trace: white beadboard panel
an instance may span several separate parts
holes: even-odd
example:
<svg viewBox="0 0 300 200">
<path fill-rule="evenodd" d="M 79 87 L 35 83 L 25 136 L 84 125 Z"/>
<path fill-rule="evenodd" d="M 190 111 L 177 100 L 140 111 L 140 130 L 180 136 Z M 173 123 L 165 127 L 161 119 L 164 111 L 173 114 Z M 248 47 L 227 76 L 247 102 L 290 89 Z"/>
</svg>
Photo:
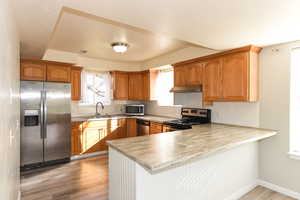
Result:
<svg viewBox="0 0 300 200">
<path fill-rule="evenodd" d="M 178 200 L 186 199 L 193 200 L 210 200 L 237 199 L 247 193 L 257 184 L 258 172 L 258 147 L 257 143 L 250 143 L 219 154 L 213 155 L 195 162 L 154 175 L 152 175 L 139 165 L 136 166 L 136 200 L 163 200 L 167 199 Z M 240 188 L 244 188 L 242 192 Z"/>
<path fill-rule="evenodd" d="M 136 163 L 126 157 L 115 150 L 111 148 L 109 148 L 109 199 L 112 200 L 135 200 L 136 186 L 136 179 L 135 175 L 136 171 Z"/>
</svg>

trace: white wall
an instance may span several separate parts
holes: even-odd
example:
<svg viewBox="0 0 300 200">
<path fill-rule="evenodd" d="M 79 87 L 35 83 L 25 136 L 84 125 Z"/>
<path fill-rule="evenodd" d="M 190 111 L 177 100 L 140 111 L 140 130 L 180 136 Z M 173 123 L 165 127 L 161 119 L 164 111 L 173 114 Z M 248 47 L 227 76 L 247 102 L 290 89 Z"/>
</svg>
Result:
<svg viewBox="0 0 300 200">
<path fill-rule="evenodd" d="M 43 57 L 44 60 L 58 61 L 61 62 L 73 63 L 76 65 L 84 67 L 84 69 L 103 71 L 119 70 L 128 71 L 140 71 L 142 68 L 140 63 L 120 62 L 116 62 L 100 59 L 89 58 L 73 53 L 61 51 L 50 49 L 48 49 Z M 71 108 L 72 115 L 75 116 L 95 114 L 95 106 L 91 106 L 81 105 L 77 102 L 73 101 Z M 106 114 L 118 114 L 123 112 L 125 110 L 122 110 L 124 104 L 133 103 L 132 101 L 112 101 L 112 105 L 106 105 L 104 111 L 101 113 Z"/>
<path fill-rule="evenodd" d="M 79 54 L 72 53 L 68 52 L 55 50 L 51 49 L 47 49 L 43 57 L 43 60 L 47 60 L 54 61 L 72 63 L 76 64 L 76 65 L 84 67 L 88 69 L 102 71 L 120 70 L 129 71 L 138 71 L 142 69 L 141 65 L 143 65 L 141 63 L 133 62 L 118 62 L 101 59 L 91 58 L 85 57 Z"/>
<path fill-rule="evenodd" d="M 0 112 L 1 110 L 0 119 L 0 174 L 0 200 L 16 200 L 18 197 L 19 185 L 19 167 L 20 153 L 19 144 L 20 140 L 19 119 L 19 113 L 20 111 L 19 102 L 19 40 L 17 30 L 15 24 L 14 15 L 10 5 L 11 1 L 9 0 L 0 0 L 0 22 L 1 26 L 0 33 Z"/>
<path fill-rule="evenodd" d="M 287 154 L 289 150 L 289 139 L 290 135 L 289 124 L 290 88 L 290 53 L 292 48 L 296 47 L 300 47 L 300 41 L 291 43 L 273 46 L 264 48 L 260 54 L 260 61 L 261 75 L 260 84 L 261 88 L 260 113 L 260 126 L 264 128 L 269 128 L 279 130 L 279 135 L 264 141 L 260 142 L 260 178 L 271 183 L 293 190 L 300 193 L 300 161 L 290 159 Z"/>
<path fill-rule="evenodd" d="M 207 55 L 218 52 L 216 51 L 205 48 L 195 47 L 187 47 L 177 51 L 158 57 L 152 59 L 145 62 L 144 63 L 143 65 L 145 69 L 164 65 L 173 64 L 177 62 L 183 61 L 185 60 L 194 58 Z"/>
<path fill-rule="evenodd" d="M 231 124 L 248 126 L 259 127 L 259 102 L 253 103 L 229 102 L 214 102 L 213 107 L 209 107 L 212 111 L 212 121 L 214 122 Z M 164 65 L 171 64 L 189 59 L 203 56 L 211 54 L 217 52 L 212 50 L 203 48 L 195 47 L 188 47 L 166 55 L 148 61 L 144 63 L 145 69 Z M 158 106 L 156 102 L 151 102 L 147 104 L 146 112 L 149 114 L 161 115 L 180 117 L 180 111 L 181 107 L 179 106 L 174 107 Z M 202 107 L 202 94 L 196 93 L 192 93 L 188 94 L 174 94 L 175 103 L 185 106 Z"/>
</svg>

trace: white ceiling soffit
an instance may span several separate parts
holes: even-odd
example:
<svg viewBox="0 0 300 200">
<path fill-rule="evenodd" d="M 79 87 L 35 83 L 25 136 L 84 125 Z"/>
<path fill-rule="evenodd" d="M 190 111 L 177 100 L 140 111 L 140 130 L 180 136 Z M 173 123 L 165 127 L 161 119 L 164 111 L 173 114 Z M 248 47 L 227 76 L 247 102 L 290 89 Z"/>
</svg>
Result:
<svg viewBox="0 0 300 200">
<path fill-rule="evenodd" d="M 21 48 L 23 55 L 41 56 L 47 45 L 61 9 L 65 6 L 108 19 L 165 35 L 214 49 L 221 50 L 252 44 L 263 46 L 296 40 L 300 40 L 300 25 L 299 27 L 300 14 L 299 10 L 300 4 L 300 0 L 290 0 L 286 1 L 278 0 L 193 0 L 186 1 L 180 0 L 132 0 L 128 1 L 120 0 L 105 0 L 101 1 L 91 0 L 14 0 L 22 45 Z"/>
<path fill-rule="evenodd" d="M 84 56 L 95 58 L 99 58 L 113 61 L 140 62 L 171 52 L 187 47 L 189 43 L 177 40 L 134 27 L 116 22 L 68 8 L 63 8 L 58 21 L 55 27 L 47 48 L 75 53 L 79 53 L 82 50 L 87 50 L 87 52 Z M 129 44 L 128 52 L 123 53 L 117 53 L 112 50 L 111 43 L 120 42 Z"/>
</svg>

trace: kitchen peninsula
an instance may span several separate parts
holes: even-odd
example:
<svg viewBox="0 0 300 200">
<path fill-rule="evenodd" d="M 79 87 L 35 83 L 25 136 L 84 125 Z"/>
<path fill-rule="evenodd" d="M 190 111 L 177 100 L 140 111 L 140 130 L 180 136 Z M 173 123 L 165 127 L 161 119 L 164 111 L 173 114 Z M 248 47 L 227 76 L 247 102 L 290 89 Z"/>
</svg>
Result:
<svg viewBox="0 0 300 200">
<path fill-rule="evenodd" d="M 129 138 L 107 142 L 109 146 L 109 199 L 112 200 L 161 200 L 170 199 L 174 200 L 191 199 L 212 200 L 237 199 L 255 187 L 258 176 L 258 141 L 272 136 L 276 135 L 276 131 L 261 129 L 220 124 L 210 124 L 198 125 L 189 130 L 179 131 L 148 136 Z"/>
</svg>

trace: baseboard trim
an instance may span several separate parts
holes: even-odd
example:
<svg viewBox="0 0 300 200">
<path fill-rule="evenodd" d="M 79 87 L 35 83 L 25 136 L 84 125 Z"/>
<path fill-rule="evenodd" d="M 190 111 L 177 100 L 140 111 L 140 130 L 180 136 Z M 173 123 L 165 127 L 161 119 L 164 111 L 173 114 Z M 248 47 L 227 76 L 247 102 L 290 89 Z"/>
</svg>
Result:
<svg viewBox="0 0 300 200">
<path fill-rule="evenodd" d="M 108 153 L 108 151 L 100 151 L 98 152 L 88 153 L 86 154 L 71 156 L 71 160 L 77 160 L 87 158 L 96 156 L 103 155 Z"/>
<path fill-rule="evenodd" d="M 234 193 L 230 196 L 223 200 L 238 200 L 243 196 L 254 189 L 258 184 L 256 182 L 254 183 L 253 183 L 249 185 L 242 188 L 236 192 Z"/>
<path fill-rule="evenodd" d="M 260 185 L 269 189 L 277 192 L 288 196 L 300 200 L 300 193 L 296 192 L 286 188 L 270 183 L 262 180 L 258 180 L 258 185 Z"/>
</svg>

